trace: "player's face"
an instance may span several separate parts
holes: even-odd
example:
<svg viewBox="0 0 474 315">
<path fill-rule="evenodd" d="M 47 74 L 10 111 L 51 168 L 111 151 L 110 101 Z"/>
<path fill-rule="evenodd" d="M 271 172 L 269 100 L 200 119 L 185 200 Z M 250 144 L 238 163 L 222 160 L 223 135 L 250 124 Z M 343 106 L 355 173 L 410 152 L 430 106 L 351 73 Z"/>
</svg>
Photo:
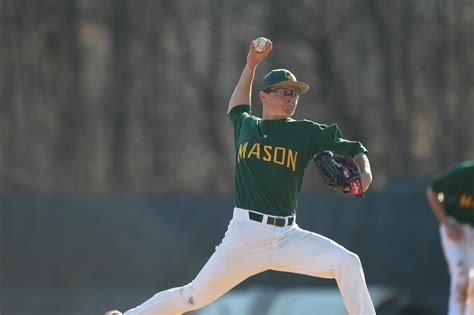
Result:
<svg viewBox="0 0 474 315">
<path fill-rule="evenodd" d="M 293 115 L 296 109 L 300 93 L 294 89 L 287 87 L 281 86 L 283 87 L 275 87 L 260 93 L 260 98 L 262 102 L 263 106 L 263 113 L 264 119 L 278 119 L 290 117 Z"/>
</svg>

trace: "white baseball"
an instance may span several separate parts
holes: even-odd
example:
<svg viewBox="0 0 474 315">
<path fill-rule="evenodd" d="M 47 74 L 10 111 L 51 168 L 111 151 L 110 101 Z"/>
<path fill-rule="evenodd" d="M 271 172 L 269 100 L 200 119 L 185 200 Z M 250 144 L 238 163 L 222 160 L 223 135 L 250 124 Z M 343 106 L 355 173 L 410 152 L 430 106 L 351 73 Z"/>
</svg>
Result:
<svg viewBox="0 0 474 315">
<path fill-rule="evenodd" d="M 267 39 L 263 37 L 260 37 L 256 39 L 256 51 L 260 53 L 262 53 L 264 51 L 267 40 Z"/>
</svg>

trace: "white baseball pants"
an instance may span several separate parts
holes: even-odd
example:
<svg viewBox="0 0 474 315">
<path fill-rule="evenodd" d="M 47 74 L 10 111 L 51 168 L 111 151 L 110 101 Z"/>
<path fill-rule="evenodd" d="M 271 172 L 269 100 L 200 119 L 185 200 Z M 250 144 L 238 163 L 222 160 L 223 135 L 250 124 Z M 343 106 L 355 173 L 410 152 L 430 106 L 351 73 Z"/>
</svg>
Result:
<svg viewBox="0 0 474 315">
<path fill-rule="evenodd" d="M 442 246 L 448 266 L 450 278 L 450 285 L 448 309 L 448 315 L 470 315 L 474 314 L 471 310 L 466 309 L 467 295 L 469 283 L 469 270 L 474 267 L 474 231 L 473 227 L 467 224 L 462 224 L 463 230 L 464 238 L 460 240 L 453 240 L 448 237 L 444 226 L 440 225 L 440 233 Z"/>
<path fill-rule="evenodd" d="M 128 311 L 123 315 L 175 315 L 201 308 L 212 302 L 249 277 L 267 270 L 271 270 L 295 273 L 324 278 L 335 278 L 343 299 L 344 304 L 349 314 L 354 315 L 373 315 L 375 311 L 365 281 L 363 270 L 358 256 L 326 237 L 299 228 L 296 223 L 283 227 L 274 226 L 250 220 L 247 210 L 235 208 L 232 219 L 221 243 L 194 280 L 185 286 L 171 289 L 158 293 L 147 301 L 133 309 Z"/>
</svg>

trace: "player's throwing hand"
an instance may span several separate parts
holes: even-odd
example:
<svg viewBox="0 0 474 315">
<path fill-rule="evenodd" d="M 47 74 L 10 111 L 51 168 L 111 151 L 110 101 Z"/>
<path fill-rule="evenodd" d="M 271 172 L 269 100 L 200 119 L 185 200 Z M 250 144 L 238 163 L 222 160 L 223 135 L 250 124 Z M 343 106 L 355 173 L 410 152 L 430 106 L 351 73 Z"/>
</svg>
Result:
<svg viewBox="0 0 474 315">
<path fill-rule="evenodd" d="M 250 44 L 249 51 L 247 57 L 247 62 L 254 65 L 257 65 L 265 59 L 269 55 L 272 50 L 273 46 L 271 40 L 267 39 L 264 48 L 262 52 L 259 52 L 257 48 L 257 44 L 256 40 L 253 40 Z"/>
</svg>

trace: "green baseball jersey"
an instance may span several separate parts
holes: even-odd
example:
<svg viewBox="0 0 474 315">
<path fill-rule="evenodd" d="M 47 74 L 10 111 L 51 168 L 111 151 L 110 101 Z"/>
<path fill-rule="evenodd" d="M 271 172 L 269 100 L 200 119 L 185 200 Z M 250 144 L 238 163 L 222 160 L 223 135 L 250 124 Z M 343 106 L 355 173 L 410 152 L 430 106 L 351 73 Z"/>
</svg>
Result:
<svg viewBox="0 0 474 315">
<path fill-rule="evenodd" d="M 250 105 L 238 105 L 231 110 L 228 115 L 234 127 L 234 134 L 236 155 L 235 168 L 235 205 L 240 208 L 258 211 L 267 214 L 279 216 L 288 216 L 296 213 L 305 170 L 309 162 L 318 151 L 330 150 L 337 154 L 353 156 L 366 151 L 363 145 L 359 142 L 342 139 L 337 125 L 325 125 L 306 120 L 295 120 L 290 118 L 273 120 L 265 120 L 250 114 Z"/>
<path fill-rule="evenodd" d="M 474 225 L 474 160 L 463 162 L 452 167 L 445 172 L 435 176 L 430 187 L 437 193 L 443 193 L 444 197 L 443 203 L 446 213 L 450 216 L 454 217 L 457 221 Z"/>
</svg>

